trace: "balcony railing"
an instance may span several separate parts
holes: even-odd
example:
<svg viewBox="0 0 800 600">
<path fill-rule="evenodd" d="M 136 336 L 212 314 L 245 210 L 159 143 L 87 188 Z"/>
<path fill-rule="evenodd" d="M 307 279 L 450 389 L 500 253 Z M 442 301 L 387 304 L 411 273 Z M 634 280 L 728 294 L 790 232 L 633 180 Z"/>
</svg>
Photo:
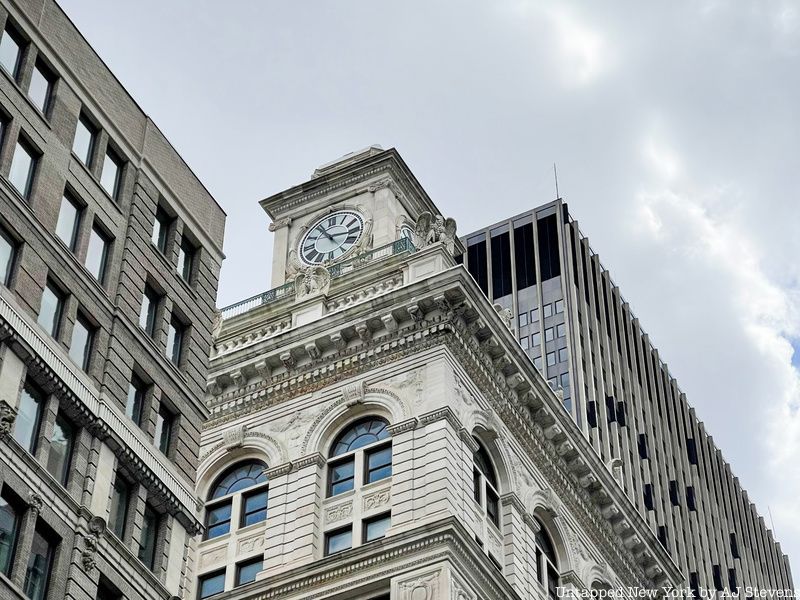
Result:
<svg viewBox="0 0 800 600">
<path fill-rule="evenodd" d="M 392 256 L 416 251 L 411 239 L 403 237 L 388 244 L 357 256 L 347 261 L 327 267 L 332 280 L 359 269 L 366 265 Z M 282 285 L 251 297 L 221 309 L 222 319 L 228 319 L 243 314 L 261 306 L 270 304 L 291 296 L 295 295 L 295 285 L 293 280 Z"/>
</svg>

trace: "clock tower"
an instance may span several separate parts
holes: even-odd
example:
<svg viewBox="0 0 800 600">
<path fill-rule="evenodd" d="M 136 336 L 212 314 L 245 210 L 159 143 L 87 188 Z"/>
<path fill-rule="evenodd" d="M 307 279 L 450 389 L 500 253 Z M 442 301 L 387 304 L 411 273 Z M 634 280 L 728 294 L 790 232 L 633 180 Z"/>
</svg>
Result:
<svg viewBox="0 0 800 600">
<path fill-rule="evenodd" d="M 262 201 L 275 235 L 272 289 L 222 309 L 215 328 L 206 401 L 211 415 L 202 432 L 197 492 L 206 532 L 195 540 L 195 597 L 204 600 L 223 593 L 225 600 L 262 598 L 294 600 L 452 600 L 556 598 L 557 589 L 582 590 L 667 585 L 680 580 L 673 562 L 624 496 L 614 476 L 590 446 L 520 346 L 508 310 L 492 305 L 457 259 L 464 252 L 453 220 L 442 216 L 396 151 L 371 147 L 316 169 L 310 180 Z"/>
</svg>

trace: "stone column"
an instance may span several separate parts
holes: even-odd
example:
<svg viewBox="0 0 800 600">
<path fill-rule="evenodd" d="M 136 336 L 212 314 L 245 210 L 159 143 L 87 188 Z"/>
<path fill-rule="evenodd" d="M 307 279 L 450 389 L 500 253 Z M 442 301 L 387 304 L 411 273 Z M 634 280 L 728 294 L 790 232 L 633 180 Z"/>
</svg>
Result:
<svg viewBox="0 0 800 600">
<path fill-rule="evenodd" d="M 389 534 L 393 534 L 406 529 L 413 528 L 414 522 L 413 500 L 414 496 L 414 456 L 415 436 L 414 431 L 418 424 L 417 418 L 414 418 L 388 426 L 392 438 L 392 482 L 391 487 L 392 525 Z"/>
<path fill-rule="evenodd" d="M 525 597 L 528 575 L 528 566 L 531 554 L 527 553 L 525 514 L 524 505 L 514 491 L 501 496 L 501 522 L 503 526 L 504 557 L 501 558 L 505 575 L 509 582 L 521 597 Z"/>
<path fill-rule="evenodd" d="M 290 541 L 294 530 L 294 523 L 290 523 L 294 517 L 290 512 L 290 478 L 291 462 L 270 469 L 266 472 L 269 483 L 268 517 L 266 523 L 264 552 L 265 558 L 264 569 L 258 578 L 265 577 L 272 573 L 280 571 L 287 560 L 287 545 Z M 291 495 L 296 500 L 296 492 Z"/>
</svg>

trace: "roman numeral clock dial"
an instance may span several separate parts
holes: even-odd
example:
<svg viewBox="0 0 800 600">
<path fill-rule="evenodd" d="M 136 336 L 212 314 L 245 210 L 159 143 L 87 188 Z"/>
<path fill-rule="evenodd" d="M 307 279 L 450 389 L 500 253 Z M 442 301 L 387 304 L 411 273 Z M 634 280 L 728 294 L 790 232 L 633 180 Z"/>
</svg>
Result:
<svg viewBox="0 0 800 600">
<path fill-rule="evenodd" d="M 364 231 L 364 219 L 358 212 L 348 210 L 344 210 L 329 214 L 315 222 L 309 229 L 301 240 L 298 254 L 303 262 L 310 265 L 317 265 L 336 260 L 344 255 L 358 243 Z"/>
</svg>

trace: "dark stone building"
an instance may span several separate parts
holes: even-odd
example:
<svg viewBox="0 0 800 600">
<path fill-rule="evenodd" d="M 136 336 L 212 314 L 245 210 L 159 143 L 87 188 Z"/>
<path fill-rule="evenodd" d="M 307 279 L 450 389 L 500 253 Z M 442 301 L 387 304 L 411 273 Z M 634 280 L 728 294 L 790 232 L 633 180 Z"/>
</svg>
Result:
<svg viewBox="0 0 800 600">
<path fill-rule="evenodd" d="M 2 2 L 0 11 L 0 323 L 0 598 L 165 598 L 182 595 L 194 534 L 198 529 L 194 485 L 201 425 L 208 414 L 203 402 L 226 215 L 158 129 L 100 59 L 53 0 Z"/>
</svg>

